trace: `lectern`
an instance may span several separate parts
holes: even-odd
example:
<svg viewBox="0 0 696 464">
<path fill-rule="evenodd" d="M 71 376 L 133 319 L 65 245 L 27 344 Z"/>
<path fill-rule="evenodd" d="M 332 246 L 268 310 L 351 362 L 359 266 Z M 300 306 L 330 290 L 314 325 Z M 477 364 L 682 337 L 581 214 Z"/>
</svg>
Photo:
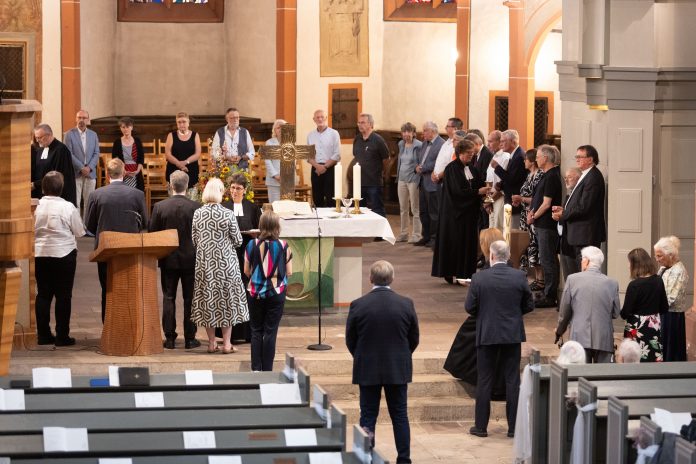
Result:
<svg viewBox="0 0 696 464">
<path fill-rule="evenodd" d="M 178 247 L 178 235 L 175 228 L 153 233 L 136 233 L 102 232 L 99 236 L 99 247 L 90 254 L 90 261 L 107 262 L 107 288 L 105 320 L 101 340 L 101 350 L 103 354 L 119 356 L 148 355 L 163 352 L 157 283 L 157 259 L 166 256 Z"/>
</svg>

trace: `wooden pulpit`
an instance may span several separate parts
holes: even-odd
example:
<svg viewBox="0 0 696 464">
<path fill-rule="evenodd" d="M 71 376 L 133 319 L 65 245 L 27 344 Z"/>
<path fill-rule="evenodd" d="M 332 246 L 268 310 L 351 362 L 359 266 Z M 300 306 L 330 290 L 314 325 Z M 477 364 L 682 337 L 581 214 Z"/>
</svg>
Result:
<svg viewBox="0 0 696 464">
<path fill-rule="evenodd" d="M 157 354 L 163 352 L 157 281 L 157 259 L 168 255 L 178 247 L 178 235 L 175 228 L 153 233 L 140 233 L 102 232 L 99 237 L 99 247 L 90 254 L 90 261 L 107 262 L 107 280 L 106 311 L 101 340 L 101 352 L 108 355 L 124 356 Z"/>
</svg>

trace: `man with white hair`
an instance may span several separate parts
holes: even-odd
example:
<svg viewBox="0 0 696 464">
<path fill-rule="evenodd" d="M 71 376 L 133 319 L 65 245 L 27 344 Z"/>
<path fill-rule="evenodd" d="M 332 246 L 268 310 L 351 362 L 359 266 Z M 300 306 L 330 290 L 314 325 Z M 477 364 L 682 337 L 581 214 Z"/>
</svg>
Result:
<svg viewBox="0 0 696 464">
<path fill-rule="evenodd" d="M 556 343 L 570 325 L 570 340 L 576 341 L 582 345 L 586 352 L 587 363 L 606 363 L 611 362 L 613 350 L 613 328 L 612 319 L 617 318 L 620 313 L 620 307 L 617 281 L 602 274 L 601 269 L 604 258 L 602 251 L 598 247 L 591 246 L 581 249 L 581 272 L 568 275 L 559 307 L 559 322 L 556 331 Z"/>
<path fill-rule="evenodd" d="M 389 157 L 389 150 L 384 139 L 374 131 L 374 117 L 368 113 L 361 113 L 358 118 L 358 133 L 353 142 L 353 155 L 356 161 L 361 167 L 361 192 L 353 192 L 354 198 L 360 196 L 363 200 L 360 204 L 367 205 L 376 214 L 386 217 L 383 200 L 384 174 Z"/>
<path fill-rule="evenodd" d="M 312 166 L 311 174 L 312 194 L 315 207 L 330 207 L 333 203 L 332 198 L 334 194 L 334 166 L 341 160 L 340 147 L 340 135 L 338 131 L 328 126 L 328 118 L 326 112 L 318 108 L 314 113 L 313 118 L 316 128 L 307 135 L 307 145 L 315 145 L 316 153 L 315 159 L 309 159 L 308 163 Z M 335 175 L 343 176 L 342 171 Z"/>
<path fill-rule="evenodd" d="M 520 373 L 521 343 L 526 341 L 523 319 L 523 315 L 534 310 L 534 302 L 525 273 L 507 265 L 510 255 L 510 249 L 505 241 L 500 240 L 492 243 L 490 247 L 490 267 L 473 275 L 465 306 L 466 311 L 476 319 L 477 380 L 475 414 L 475 426 L 470 429 L 470 434 L 480 437 L 486 437 L 490 413 L 490 404 L 494 373 L 497 367 L 505 379 L 506 391 L 506 411 L 508 426 L 508 437 L 514 437 L 520 381 Z"/>
<path fill-rule="evenodd" d="M 641 357 L 641 349 L 639 344 L 635 341 L 629 338 L 625 338 L 621 343 L 618 348 L 617 352 L 616 361 L 620 363 L 640 363 Z"/>
<path fill-rule="evenodd" d="M 494 158 L 491 162 L 497 176 L 502 179 L 504 198 L 505 204 L 512 204 L 512 195 L 519 195 L 521 187 L 526 179 L 527 171 L 524 164 L 525 154 L 525 150 L 519 146 L 519 133 L 513 129 L 508 129 L 501 134 L 501 147 L 504 152 L 510 153 L 510 160 L 507 166 L 503 166 L 498 162 Z M 519 228 L 519 215 L 521 211 L 521 206 L 513 206 L 513 211 L 512 228 Z"/>
<path fill-rule="evenodd" d="M 438 127 L 436 123 L 432 121 L 428 121 L 423 124 L 423 142 L 418 153 L 418 163 L 415 169 L 416 173 L 420 175 L 419 188 L 419 206 L 420 218 L 422 226 L 422 239 L 414 244 L 416 246 L 434 246 L 435 241 L 434 239 L 437 228 L 438 214 L 439 210 L 438 205 L 438 186 L 432 179 L 432 175 L 438 154 L 445 142 L 438 134 Z"/>
</svg>

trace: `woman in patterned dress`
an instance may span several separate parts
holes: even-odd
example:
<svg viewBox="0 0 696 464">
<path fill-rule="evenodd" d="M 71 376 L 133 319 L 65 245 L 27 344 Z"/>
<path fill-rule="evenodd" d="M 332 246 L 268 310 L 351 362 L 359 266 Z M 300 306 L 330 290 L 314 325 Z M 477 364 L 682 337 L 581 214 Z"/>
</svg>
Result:
<svg viewBox="0 0 696 464">
<path fill-rule="evenodd" d="M 624 303 L 621 312 L 621 316 L 626 322 L 624 337 L 633 339 L 641 346 L 641 362 L 663 362 L 663 352 L 661 330 L 661 315 L 668 311 L 668 303 L 662 278 L 655 274 L 655 263 L 647 252 L 641 248 L 637 248 L 630 251 L 628 255 L 630 274 L 632 279 L 627 288 Z"/>
<path fill-rule="evenodd" d="M 222 353 L 227 354 L 237 351 L 231 343 L 231 334 L 232 326 L 249 320 L 249 316 L 245 289 L 241 277 L 240 267 L 235 248 L 241 245 L 242 237 L 235 216 L 231 211 L 220 204 L 223 197 L 224 185 L 220 179 L 212 179 L 206 184 L 202 197 L 204 205 L 193 213 L 192 237 L 196 250 L 195 276 L 191 320 L 198 325 L 205 327 L 209 340 L 208 353 L 219 351 L 215 337 L 215 327 L 221 327 L 223 342 Z"/>
<path fill-rule="evenodd" d="M 688 309 L 686 301 L 686 294 L 689 278 L 688 273 L 684 265 L 680 260 L 679 255 L 680 240 L 675 236 L 661 237 L 654 246 L 654 254 L 660 268 L 657 276 L 661 276 L 665 287 L 669 307 L 669 311 L 661 316 L 664 361 L 687 361 L 686 344 L 686 332 L 685 313 Z"/>
<path fill-rule="evenodd" d="M 138 189 L 144 192 L 144 180 L 142 172 L 144 161 L 144 150 L 143 145 L 140 139 L 132 135 L 134 123 L 133 119 L 129 117 L 124 117 L 119 120 L 119 126 L 123 136 L 114 141 L 112 148 L 112 157 L 121 159 L 124 163 L 125 167 L 123 181 L 125 184 Z"/>
<path fill-rule="evenodd" d="M 532 199 L 532 194 L 534 189 L 541 179 L 544 173 L 538 167 L 536 160 L 536 149 L 532 148 L 526 152 L 524 161 L 525 167 L 529 172 L 525 181 L 520 190 L 520 195 L 513 195 L 512 200 L 514 206 L 521 205 L 522 209 L 520 216 L 520 230 L 528 231 L 530 240 L 528 246 L 522 255 L 520 261 L 520 269 L 527 271 L 532 267 L 534 270 L 534 280 L 530 287 L 534 291 L 544 290 L 544 283 L 542 270 L 539 264 L 539 257 L 537 239 L 534 227 L 527 224 L 526 219 Z"/>
</svg>

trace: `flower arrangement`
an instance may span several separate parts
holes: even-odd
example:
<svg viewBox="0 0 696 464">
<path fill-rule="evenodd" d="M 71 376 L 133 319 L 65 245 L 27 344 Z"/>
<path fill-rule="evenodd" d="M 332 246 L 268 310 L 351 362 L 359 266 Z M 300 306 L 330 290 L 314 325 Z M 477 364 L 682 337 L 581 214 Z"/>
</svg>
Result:
<svg viewBox="0 0 696 464">
<path fill-rule="evenodd" d="M 203 191 L 208 181 L 213 178 L 218 178 L 223 182 L 225 189 L 223 201 L 228 201 L 231 199 L 229 189 L 232 183 L 232 179 L 235 175 L 240 174 L 246 178 L 247 182 L 247 187 L 245 195 L 246 199 L 253 202 L 254 198 L 254 194 L 252 186 L 252 177 L 251 173 L 244 169 L 240 169 L 238 165 L 230 163 L 223 159 L 216 160 L 213 158 L 205 171 L 200 173 L 198 182 L 195 188 L 196 200 L 201 201 Z"/>
</svg>

